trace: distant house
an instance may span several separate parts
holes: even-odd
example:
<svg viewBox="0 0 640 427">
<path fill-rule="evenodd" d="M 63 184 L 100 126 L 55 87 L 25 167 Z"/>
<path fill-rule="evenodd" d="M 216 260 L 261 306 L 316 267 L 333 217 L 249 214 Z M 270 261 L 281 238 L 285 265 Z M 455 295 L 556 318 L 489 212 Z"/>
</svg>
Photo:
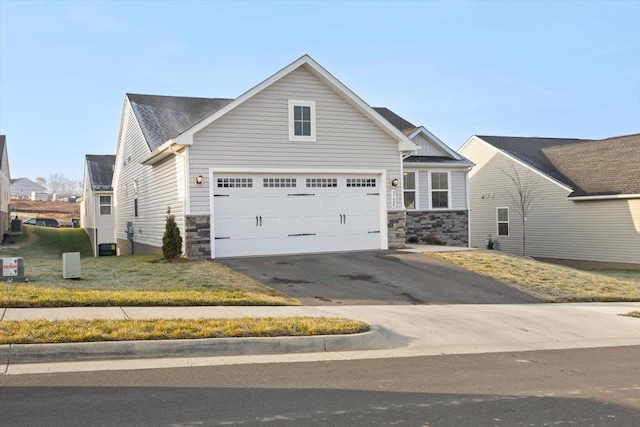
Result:
<svg viewBox="0 0 640 427">
<path fill-rule="evenodd" d="M 11 180 L 11 197 L 16 198 L 26 199 L 30 198 L 32 193 L 43 193 L 46 189 L 33 181 L 27 178 L 17 178 Z"/>
<path fill-rule="evenodd" d="M 115 155 L 86 155 L 83 182 L 83 193 L 80 210 L 81 217 L 80 221 L 81 225 L 89 235 L 95 256 L 99 256 L 101 252 L 109 252 L 112 245 L 115 249 L 114 222 L 113 197 L 112 183 Z"/>
<path fill-rule="evenodd" d="M 534 257 L 561 260 L 580 260 L 596 262 L 619 263 L 623 266 L 640 267 L 640 134 L 597 140 L 484 136 L 472 136 L 459 151 L 477 165 L 470 174 L 471 246 L 484 247 L 489 235 L 498 240 L 498 250 L 520 254 L 522 241 L 522 221 L 509 201 L 508 191 L 514 192 L 515 187 L 510 178 L 516 175 L 530 180 L 536 200 L 526 219 L 526 254 Z"/>
<path fill-rule="evenodd" d="M 6 135 L 0 135 L 0 234 L 3 234 L 10 230 L 11 214 L 9 205 L 11 181 L 10 178 L 9 162 L 6 139 Z"/>
<path fill-rule="evenodd" d="M 406 211 L 406 234 L 408 239 L 415 238 L 421 243 L 455 246 L 468 246 L 468 232 L 467 175 L 473 166 L 472 162 L 453 150 L 423 126 L 416 126 L 386 108 L 373 108 L 381 115 L 408 137 L 418 146 L 418 152 L 403 159 L 403 200 Z"/>
</svg>

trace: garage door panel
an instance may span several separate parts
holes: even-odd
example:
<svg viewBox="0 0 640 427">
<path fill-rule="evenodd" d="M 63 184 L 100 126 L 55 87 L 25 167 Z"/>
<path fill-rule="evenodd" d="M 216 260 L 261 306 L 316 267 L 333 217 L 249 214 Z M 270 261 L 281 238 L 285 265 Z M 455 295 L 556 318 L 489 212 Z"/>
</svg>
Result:
<svg viewBox="0 0 640 427">
<path fill-rule="evenodd" d="M 287 175 L 269 176 L 256 174 L 243 176 L 230 174 L 223 177 L 235 188 L 215 188 L 213 215 L 215 237 L 229 237 L 224 240 L 215 240 L 215 257 L 269 254 L 277 254 L 372 249 L 380 248 L 380 208 L 381 200 L 376 187 L 371 187 L 371 182 L 379 183 L 377 177 L 372 176 L 353 179 L 332 175 Z M 315 187 L 306 187 L 310 181 Z M 247 182 L 254 186 L 249 189 Z M 351 187 L 346 187 L 349 180 Z"/>
</svg>

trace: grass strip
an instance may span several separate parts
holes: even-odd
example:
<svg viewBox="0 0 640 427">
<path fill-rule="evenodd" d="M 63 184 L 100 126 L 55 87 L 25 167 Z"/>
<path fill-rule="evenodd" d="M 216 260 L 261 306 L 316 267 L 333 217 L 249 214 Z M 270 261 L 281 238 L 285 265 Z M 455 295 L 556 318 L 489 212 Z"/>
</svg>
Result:
<svg viewBox="0 0 640 427">
<path fill-rule="evenodd" d="M 338 318 L 289 317 L 285 318 L 245 318 L 231 319 L 155 319 L 133 320 L 107 320 L 103 319 L 50 321 L 42 320 L 0 321 L 0 344 L 68 343 L 87 342 L 142 340 L 196 339 L 211 338 L 304 336 L 350 334 L 365 332 L 371 328 L 363 322 L 348 319 Z"/>
<path fill-rule="evenodd" d="M 258 306 L 265 305 L 270 306 L 293 305 L 299 304 L 296 300 L 273 295 L 235 290 L 191 290 L 169 291 L 72 289 L 24 284 L 0 284 L 0 307 L 13 308 L 60 307 L 95 306 L 243 306 Z"/>
<path fill-rule="evenodd" d="M 640 301 L 640 281 L 620 279 L 602 274 L 591 273 L 566 267 L 540 262 L 535 260 L 494 251 L 479 250 L 475 251 L 440 253 L 428 253 L 428 255 L 457 265 L 465 269 L 490 278 L 496 281 L 510 286 L 548 302 L 623 302 Z"/>
</svg>

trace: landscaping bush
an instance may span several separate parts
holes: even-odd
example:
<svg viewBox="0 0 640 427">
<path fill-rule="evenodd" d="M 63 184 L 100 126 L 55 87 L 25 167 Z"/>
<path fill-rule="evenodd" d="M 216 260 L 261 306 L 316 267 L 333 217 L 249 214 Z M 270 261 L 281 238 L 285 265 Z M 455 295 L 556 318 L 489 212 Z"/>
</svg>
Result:
<svg viewBox="0 0 640 427">
<path fill-rule="evenodd" d="M 170 214 L 170 207 L 167 212 L 165 231 L 163 238 L 162 252 L 165 259 L 169 260 L 177 258 L 182 254 L 182 238 L 180 235 L 180 231 L 175 221 L 175 216 Z"/>
</svg>

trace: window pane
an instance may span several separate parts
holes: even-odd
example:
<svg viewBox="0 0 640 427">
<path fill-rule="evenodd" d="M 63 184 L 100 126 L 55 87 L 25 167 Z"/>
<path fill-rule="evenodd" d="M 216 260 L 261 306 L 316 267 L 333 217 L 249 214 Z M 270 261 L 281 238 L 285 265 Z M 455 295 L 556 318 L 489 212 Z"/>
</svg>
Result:
<svg viewBox="0 0 640 427">
<path fill-rule="evenodd" d="M 498 209 L 498 221 L 505 221 L 505 222 L 509 220 L 508 215 L 508 209 Z"/>
<path fill-rule="evenodd" d="M 413 191 L 405 191 L 404 194 L 404 200 L 405 208 L 408 209 L 416 209 L 415 202 L 415 192 Z"/>
<path fill-rule="evenodd" d="M 111 206 L 109 205 L 105 205 L 107 206 L 100 206 L 100 214 L 103 215 L 111 215 Z"/>
<path fill-rule="evenodd" d="M 299 122 L 294 122 L 294 135 L 299 135 L 297 136 L 303 135 L 303 129 L 302 122 L 297 121 Z"/>
<path fill-rule="evenodd" d="M 498 235 L 501 236 L 508 236 L 509 234 L 509 224 L 507 223 L 499 223 L 498 226 Z"/>
<path fill-rule="evenodd" d="M 448 208 L 448 192 L 446 191 L 433 191 L 432 194 L 432 207 L 435 208 Z"/>
<path fill-rule="evenodd" d="M 432 173 L 431 178 L 432 176 L 432 189 L 437 190 L 447 190 L 448 188 L 448 174 L 445 172 L 439 172 L 435 173 Z"/>
<path fill-rule="evenodd" d="M 413 190 L 415 190 L 415 172 L 408 172 L 404 173 L 404 189 Z"/>
<path fill-rule="evenodd" d="M 307 106 L 303 107 L 301 107 L 302 109 L 302 119 L 306 121 L 310 121 L 311 119 L 311 108 Z"/>
<path fill-rule="evenodd" d="M 111 196 L 100 196 L 100 203 L 101 205 L 106 204 L 111 204 Z"/>
<path fill-rule="evenodd" d="M 311 136 L 311 123 L 309 122 L 302 122 L 302 135 L 305 136 Z"/>
<path fill-rule="evenodd" d="M 294 106 L 294 120 L 298 121 L 301 120 L 302 120 L 302 107 L 300 106 Z"/>
</svg>

